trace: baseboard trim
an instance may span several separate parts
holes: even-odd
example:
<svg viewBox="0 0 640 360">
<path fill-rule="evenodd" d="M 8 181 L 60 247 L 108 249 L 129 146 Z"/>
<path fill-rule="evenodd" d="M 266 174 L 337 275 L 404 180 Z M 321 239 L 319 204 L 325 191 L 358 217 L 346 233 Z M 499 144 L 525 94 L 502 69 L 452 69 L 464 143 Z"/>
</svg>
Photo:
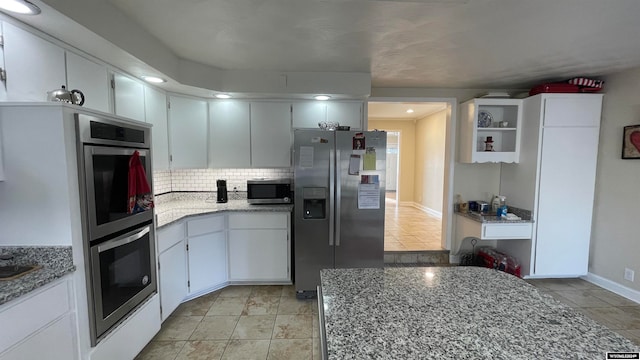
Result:
<svg viewBox="0 0 640 360">
<path fill-rule="evenodd" d="M 605 278 L 591 273 L 589 273 L 585 276 L 581 278 L 585 280 L 617 294 L 635 302 L 640 304 L 640 291 L 635 290 L 627 287 Z"/>
<path fill-rule="evenodd" d="M 438 211 L 432 209 L 421 204 L 414 202 L 408 202 L 410 205 L 423 211 L 431 215 L 440 219 L 442 219 L 442 213 Z"/>
</svg>

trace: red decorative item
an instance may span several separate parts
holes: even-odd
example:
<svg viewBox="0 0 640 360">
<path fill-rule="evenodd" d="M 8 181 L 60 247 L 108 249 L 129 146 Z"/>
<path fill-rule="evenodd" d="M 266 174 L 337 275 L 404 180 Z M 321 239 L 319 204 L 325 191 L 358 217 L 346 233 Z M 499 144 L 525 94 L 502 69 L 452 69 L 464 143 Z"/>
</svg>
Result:
<svg viewBox="0 0 640 360">
<path fill-rule="evenodd" d="M 566 83 L 544 83 L 546 84 L 541 84 L 534 87 L 530 90 L 529 95 L 532 96 L 541 93 L 576 93 L 580 92 L 580 86 Z"/>
<path fill-rule="evenodd" d="M 640 131 L 635 131 L 630 134 L 630 140 L 634 147 L 640 152 Z"/>
<path fill-rule="evenodd" d="M 480 248 L 477 254 L 478 265 L 506 272 L 515 276 L 521 277 L 521 266 L 517 259 L 511 256 L 491 248 Z"/>
<path fill-rule="evenodd" d="M 128 185 L 128 213 L 135 213 L 148 210 L 154 207 L 153 198 L 143 165 L 140 160 L 138 151 L 135 151 L 131 156 L 129 162 Z"/>
</svg>

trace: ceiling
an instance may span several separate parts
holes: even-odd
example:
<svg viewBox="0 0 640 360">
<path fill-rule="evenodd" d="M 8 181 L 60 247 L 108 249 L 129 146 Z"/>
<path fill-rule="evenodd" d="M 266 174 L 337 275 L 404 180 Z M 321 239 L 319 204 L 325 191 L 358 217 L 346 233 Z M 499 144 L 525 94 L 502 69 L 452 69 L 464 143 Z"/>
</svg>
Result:
<svg viewBox="0 0 640 360">
<path fill-rule="evenodd" d="M 544 81 L 565 79 L 576 76 L 598 77 L 640 65 L 640 0 L 285 0 L 83 0 L 32 0 L 37 4 L 54 9 L 108 40 L 109 44 L 128 52 L 117 65 L 135 75 L 134 69 L 152 65 L 157 69 L 184 60 L 190 61 L 190 66 L 229 71 L 270 71 L 371 73 L 371 87 L 486 89 L 525 89 Z M 90 37 L 55 19 L 49 12 L 43 11 L 40 19 L 17 17 L 73 45 Z M 84 50 L 102 58 L 115 52 L 100 44 L 102 51 Z M 151 55 L 142 60 L 133 53 L 145 50 Z"/>
<path fill-rule="evenodd" d="M 371 72 L 373 87 L 415 87 L 476 88 L 527 87 L 544 79 L 564 78 L 576 75 L 596 76 L 640 65 L 640 1 L 634 0 L 393 0 L 388 1 L 354 0 L 109 0 L 119 9 L 181 57 L 218 68 L 244 70 Z"/>
</svg>

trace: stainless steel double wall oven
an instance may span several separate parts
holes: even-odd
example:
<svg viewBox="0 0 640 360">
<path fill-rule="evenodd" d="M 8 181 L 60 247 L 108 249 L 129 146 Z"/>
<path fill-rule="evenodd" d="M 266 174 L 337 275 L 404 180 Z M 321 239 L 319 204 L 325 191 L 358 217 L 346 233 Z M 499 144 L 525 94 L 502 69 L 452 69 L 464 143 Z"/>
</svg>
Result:
<svg viewBox="0 0 640 360">
<path fill-rule="evenodd" d="M 146 173 L 150 188 L 152 188 L 150 127 L 110 118 L 100 118 L 83 114 L 76 114 L 80 189 L 86 271 L 92 346 L 96 345 L 102 336 L 157 290 L 155 259 L 155 247 L 152 209 L 135 213 L 128 212 L 130 158 L 138 150 L 140 160 Z"/>
</svg>

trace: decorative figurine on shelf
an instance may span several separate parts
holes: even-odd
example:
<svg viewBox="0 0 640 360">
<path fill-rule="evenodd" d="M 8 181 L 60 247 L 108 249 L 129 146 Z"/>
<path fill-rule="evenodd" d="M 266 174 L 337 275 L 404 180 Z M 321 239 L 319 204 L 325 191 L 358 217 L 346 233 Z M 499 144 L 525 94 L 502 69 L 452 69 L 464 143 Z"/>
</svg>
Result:
<svg viewBox="0 0 640 360">
<path fill-rule="evenodd" d="M 483 151 L 494 151 L 493 147 L 493 143 L 492 136 L 487 136 L 486 140 L 485 141 L 485 150 Z"/>
</svg>

